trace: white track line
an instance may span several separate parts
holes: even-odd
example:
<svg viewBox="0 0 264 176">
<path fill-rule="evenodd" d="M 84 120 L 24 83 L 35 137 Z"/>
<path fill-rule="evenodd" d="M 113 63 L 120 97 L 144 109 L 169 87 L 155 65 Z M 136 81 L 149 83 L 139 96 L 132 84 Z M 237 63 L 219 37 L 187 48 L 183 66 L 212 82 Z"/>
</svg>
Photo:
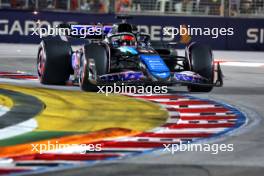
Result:
<svg viewBox="0 0 264 176">
<path fill-rule="evenodd" d="M 174 134 L 181 133 L 188 133 L 192 134 L 201 133 L 217 133 L 225 130 L 228 128 L 186 128 L 172 129 L 165 127 L 158 127 L 152 130 L 150 130 L 151 132 L 160 133 L 176 133 Z"/>
<path fill-rule="evenodd" d="M 32 118 L 32 119 L 27 120 L 12 126 L 7 127 L 2 129 L 0 129 L 0 140 L 12 137 L 23 134 L 29 132 L 33 131 L 33 130 L 38 127 L 37 122 L 36 120 Z"/>
<path fill-rule="evenodd" d="M 0 116 L 4 115 L 6 113 L 11 109 L 5 106 L 1 105 L 0 106 Z"/>
<path fill-rule="evenodd" d="M 170 118 L 165 122 L 168 123 L 174 123 L 174 124 L 178 123 L 180 119 L 176 118 Z"/>
<path fill-rule="evenodd" d="M 189 122 L 192 121 L 197 121 L 198 123 L 196 124 L 214 124 L 214 123 L 210 123 L 207 121 L 211 121 L 209 120 L 183 120 L 179 119 L 178 122 L 178 124 L 193 124 Z M 212 121 L 217 121 L 215 123 L 220 124 L 230 123 L 232 123 L 227 120 L 211 120 Z M 235 125 L 235 122 L 231 122 L 234 123 Z"/>
<path fill-rule="evenodd" d="M 114 141 L 119 142 L 137 142 L 135 141 L 142 142 L 140 141 L 145 142 L 153 142 L 162 143 L 167 142 L 162 140 L 165 138 L 153 137 L 129 137 L 131 138 L 126 138 L 114 140 Z M 169 137 L 166 139 L 172 139 L 168 142 L 179 142 L 182 140 L 179 140 L 183 137 L 179 138 L 173 138 Z"/>
<path fill-rule="evenodd" d="M 152 98 L 154 99 L 144 99 L 150 101 L 154 101 L 158 103 L 161 102 L 175 102 L 184 101 L 188 101 L 191 99 L 185 98 L 177 98 L 177 100 L 165 99 L 162 98 L 158 99 Z"/>
<path fill-rule="evenodd" d="M 122 152 L 123 150 L 123 152 L 128 151 L 134 152 L 136 151 L 141 152 L 139 151 L 144 151 L 152 149 L 152 147 L 146 148 L 148 147 L 144 148 L 140 148 L 130 147 L 123 148 L 113 147 L 114 148 L 108 147 L 102 147 L 102 151 L 104 152 L 105 150 L 105 152 L 110 151 L 118 151 Z"/>
<path fill-rule="evenodd" d="M 5 139 L 19 135 L 29 132 L 33 131 L 38 125 L 36 120 L 32 118 L 14 125 L 10 126 L 0 129 L 0 140 Z M 6 107 L 7 106 L 0 105 L 0 116 L 2 116 L 8 112 L 9 110 L 10 112 L 10 108 Z"/>
<path fill-rule="evenodd" d="M 243 67 L 264 67 L 264 63 L 246 62 L 240 62 L 224 61 L 220 61 L 220 65 L 223 66 L 228 66 Z"/>
<path fill-rule="evenodd" d="M 166 105 L 162 104 L 161 106 L 165 108 L 178 108 L 176 109 L 185 108 L 212 108 L 217 107 L 213 104 L 208 104 L 194 105 L 189 105 L 186 107 L 182 107 L 179 105 Z"/>
<path fill-rule="evenodd" d="M 169 112 L 173 115 L 181 114 L 180 115 L 181 117 L 188 116 L 201 116 L 201 114 L 199 113 L 183 113 L 173 112 Z M 215 117 L 216 116 L 226 116 L 229 114 L 227 113 L 220 113 L 216 112 L 215 114 L 213 111 Z"/>
</svg>

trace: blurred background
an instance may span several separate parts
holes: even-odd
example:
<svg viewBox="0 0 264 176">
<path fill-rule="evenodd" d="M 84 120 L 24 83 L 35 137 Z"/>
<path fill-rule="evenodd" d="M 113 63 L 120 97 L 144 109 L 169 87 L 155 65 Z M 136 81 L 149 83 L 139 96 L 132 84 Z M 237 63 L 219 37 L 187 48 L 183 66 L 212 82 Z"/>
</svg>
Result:
<svg viewBox="0 0 264 176">
<path fill-rule="evenodd" d="M 124 13 L 128 14 L 165 15 L 188 15 L 195 16 L 199 15 L 204 16 L 225 16 L 258 17 L 263 17 L 264 13 L 264 0 L 0 0 L 0 7 L 3 9 L 26 9 L 52 11 L 68 11 L 72 12 L 95 13 Z"/>
<path fill-rule="evenodd" d="M 0 0 L 0 43 L 37 43 L 41 40 L 36 36 L 30 35 L 30 28 L 35 26 L 36 21 L 43 21 L 44 24 L 54 26 L 60 23 L 77 23 L 81 24 L 100 23 L 112 24 L 118 21 L 114 18 L 116 14 L 129 14 L 135 17 L 130 21 L 138 26 L 140 30 L 150 34 L 153 41 L 157 41 L 164 40 L 161 33 L 163 27 L 170 26 L 179 27 L 179 25 L 190 25 L 191 27 L 210 28 L 234 28 L 234 36 L 220 36 L 214 40 L 209 36 L 188 36 L 183 39 L 178 36 L 175 40 L 180 41 L 179 43 L 187 44 L 194 41 L 210 44 L 214 49 L 227 50 L 251 50 L 264 51 L 264 0 Z"/>
</svg>

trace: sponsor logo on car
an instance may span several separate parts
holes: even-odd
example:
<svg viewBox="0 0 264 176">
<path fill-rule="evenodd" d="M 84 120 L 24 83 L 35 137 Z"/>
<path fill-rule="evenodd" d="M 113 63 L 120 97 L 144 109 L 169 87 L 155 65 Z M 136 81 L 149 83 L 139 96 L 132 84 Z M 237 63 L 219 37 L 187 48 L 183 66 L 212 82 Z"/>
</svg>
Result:
<svg viewBox="0 0 264 176">
<path fill-rule="evenodd" d="M 139 80 L 143 78 L 144 76 L 142 72 L 134 72 L 130 71 L 132 72 L 123 72 L 115 74 L 109 74 L 101 76 L 100 77 L 101 80 L 104 81 L 108 82 L 115 81 L 124 81 L 135 80 Z"/>
<path fill-rule="evenodd" d="M 185 72 L 175 73 L 174 76 L 175 80 L 178 81 L 184 81 L 194 83 L 203 83 L 205 80 L 206 79 L 201 76 L 192 72 L 187 71 L 183 71 Z"/>
</svg>

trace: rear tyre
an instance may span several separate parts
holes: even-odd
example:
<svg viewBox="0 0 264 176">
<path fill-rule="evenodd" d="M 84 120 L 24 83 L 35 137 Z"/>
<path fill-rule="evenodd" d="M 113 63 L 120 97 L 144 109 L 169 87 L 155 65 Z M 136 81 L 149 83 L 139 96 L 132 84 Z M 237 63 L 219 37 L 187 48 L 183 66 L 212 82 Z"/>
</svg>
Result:
<svg viewBox="0 0 264 176">
<path fill-rule="evenodd" d="M 189 58 L 190 56 L 191 67 L 193 72 L 197 73 L 205 78 L 207 78 L 209 84 L 213 84 L 214 76 L 214 70 L 212 52 L 209 46 L 197 44 L 193 44 L 190 48 L 189 52 L 190 54 Z M 191 85 L 187 87 L 190 92 L 210 92 L 213 88 L 213 86 L 206 86 Z"/>
<path fill-rule="evenodd" d="M 40 81 L 42 84 L 55 85 L 63 85 L 67 82 L 72 71 L 71 60 L 71 51 L 72 53 L 71 47 L 67 42 L 60 40 L 43 40 L 40 45 L 38 53 L 37 64 L 37 68 L 38 74 Z"/>
<path fill-rule="evenodd" d="M 84 53 L 82 57 L 80 72 L 80 81 L 79 81 L 81 89 L 85 91 L 97 91 L 98 89 L 96 84 L 97 84 L 96 80 L 98 76 L 102 75 L 107 74 L 109 65 L 106 49 L 101 45 L 97 45 L 99 44 L 91 43 L 93 44 L 86 45 L 84 49 Z"/>
</svg>

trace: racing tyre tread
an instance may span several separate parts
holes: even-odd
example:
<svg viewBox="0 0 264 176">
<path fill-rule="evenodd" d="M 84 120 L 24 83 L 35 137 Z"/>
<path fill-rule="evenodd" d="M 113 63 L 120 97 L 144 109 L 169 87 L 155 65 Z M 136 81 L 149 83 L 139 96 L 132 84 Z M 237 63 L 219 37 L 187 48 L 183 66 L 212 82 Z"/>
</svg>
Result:
<svg viewBox="0 0 264 176">
<path fill-rule="evenodd" d="M 51 40 L 43 40 L 39 48 L 38 54 L 38 58 L 37 62 L 38 66 L 38 73 L 40 81 L 42 84 L 53 85 L 65 85 L 66 83 L 69 79 L 71 72 L 72 74 L 71 58 L 71 54 L 72 50 L 70 45 L 68 42 L 60 40 L 53 40 L 49 39 Z M 39 64 L 41 60 L 41 59 L 45 60 L 43 62 L 42 69 L 39 69 Z M 40 55 L 42 54 L 43 56 Z"/>
<path fill-rule="evenodd" d="M 209 80 L 209 84 L 213 84 L 213 80 L 214 76 L 213 74 L 214 72 L 213 59 L 212 52 L 210 47 L 206 45 L 203 45 L 195 43 L 190 48 L 190 58 L 192 71 L 208 79 Z M 205 86 L 193 85 L 189 85 L 187 89 L 191 92 L 208 92 L 212 91 L 213 87 L 214 86 Z"/>
<path fill-rule="evenodd" d="M 96 84 L 96 80 L 94 80 L 93 79 L 93 83 L 90 79 L 91 75 L 88 75 L 92 72 L 94 73 L 95 79 L 97 78 L 97 74 L 99 76 L 107 73 L 108 67 L 108 61 L 107 52 L 105 48 L 101 45 L 93 43 L 92 44 L 86 45 L 84 49 L 84 54 L 82 57 L 81 66 L 82 68 L 80 72 L 80 86 L 82 90 L 87 91 L 97 91 L 98 89 Z M 90 66 L 91 61 L 92 63 L 92 59 L 93 59 L 95 65 L 93 70 Z"/>
</svg>

